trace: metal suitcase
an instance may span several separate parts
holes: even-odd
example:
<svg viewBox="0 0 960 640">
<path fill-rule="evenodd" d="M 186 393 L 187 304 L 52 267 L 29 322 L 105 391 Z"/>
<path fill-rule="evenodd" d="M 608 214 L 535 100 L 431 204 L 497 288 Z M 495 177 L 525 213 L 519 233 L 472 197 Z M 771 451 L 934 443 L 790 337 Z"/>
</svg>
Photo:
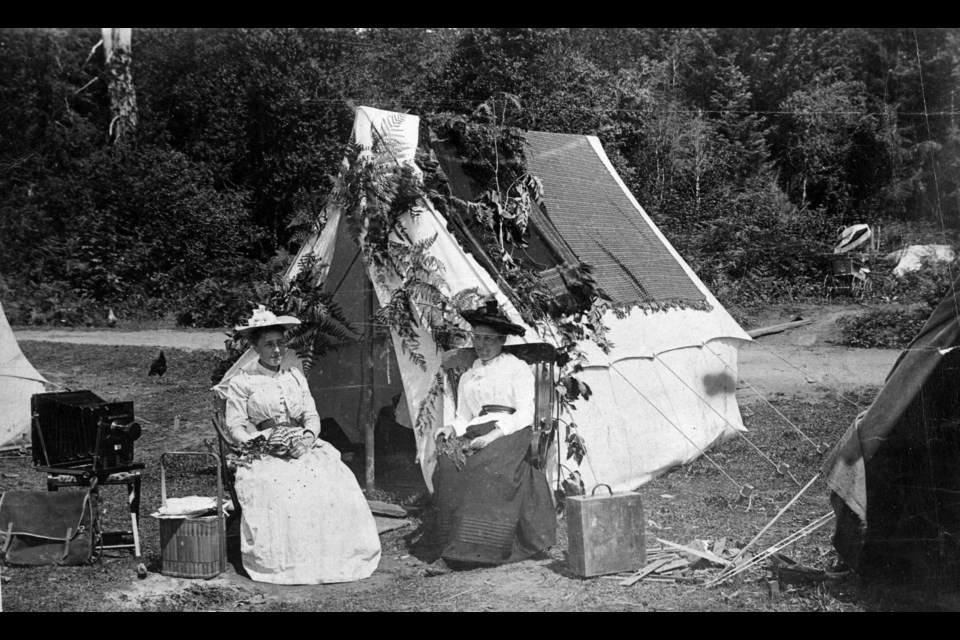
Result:
<svg viewBox="0 0 960 640">
<path fill-rule="evenodd" d="M 594 488 L 590 495 L 570 496 L 566 498 L 569 567 L 577 576 L 586 577 L 638 570 L 646 564 L 644 520 L 640 493 L 633 492 L 613 493 L 608 485 L 602 484 Z M 610 493 L 606 495 L 595 495 L 599 487 L 606 487 Z"/>
</svg>

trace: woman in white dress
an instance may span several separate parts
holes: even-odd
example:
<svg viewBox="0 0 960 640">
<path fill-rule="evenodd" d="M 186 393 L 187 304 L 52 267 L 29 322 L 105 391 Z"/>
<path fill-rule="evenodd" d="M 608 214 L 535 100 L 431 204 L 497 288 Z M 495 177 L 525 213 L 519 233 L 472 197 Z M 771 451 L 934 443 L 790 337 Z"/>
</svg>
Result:
<svg viewBox="0 0 960 640">
<path fill-rule="evenodd" d="M 260 452 L 242 457 L 234 480 L 241 508 L 241 549 L 243 566 L 252 580 L 280 584 L 317 584 L 355 581 L 369 577 L 377 567 L 382 553 L 375 521 L 354 474 L 341 462 L 339 450 L 319 438 L 320 419 L 306 380 L 300 369 L 283 366 L 286 347 L 284 333 L 300 321 L 288 316 L 278 317 L 261 307 L 236 333 L 247 336 L 259 358 L 230 377 L 224 394 L 226 402 L 225 423 L 228 436 L 242 450 Z M 250 446 L 255 438 L 264 438 L 263 447 Z"/>
</svg>

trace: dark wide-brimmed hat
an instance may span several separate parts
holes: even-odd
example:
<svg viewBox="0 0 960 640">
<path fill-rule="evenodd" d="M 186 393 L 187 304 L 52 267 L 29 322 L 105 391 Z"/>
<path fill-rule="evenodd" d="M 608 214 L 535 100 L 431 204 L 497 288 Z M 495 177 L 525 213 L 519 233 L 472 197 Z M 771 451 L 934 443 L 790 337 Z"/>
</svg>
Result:
<svg viewBox="0 0 960 640">
<path fill-rule="evenodd" d="M 518 324 L 512 322 L 508 317 L 504 311 L 499 308 L 498 303 L 496 299 L 491 298 L 486 300 L 484 304 L 476 309 L 461 311 L 460 314 L 467 322 L 474 326 L 479 325 L 484 325 L 492 327 L 502 334 L 521 336 L 525 335 L 525 328 Z"/>
<path fill-rule="evenodd" d="M 296 318 L 291 316 L 277 316 L 260 304 L 258 308 L 253 310 L 252 316 L 248 319 L 244 325 L 239 325 L 234 327 L 235 334 L 239 336 L 248 336 L 252 331 L 265 328 L 276 328 L 282 331 L 288 330 L 295 326 L 299 325 L 300 321 Z"/>
</svg>

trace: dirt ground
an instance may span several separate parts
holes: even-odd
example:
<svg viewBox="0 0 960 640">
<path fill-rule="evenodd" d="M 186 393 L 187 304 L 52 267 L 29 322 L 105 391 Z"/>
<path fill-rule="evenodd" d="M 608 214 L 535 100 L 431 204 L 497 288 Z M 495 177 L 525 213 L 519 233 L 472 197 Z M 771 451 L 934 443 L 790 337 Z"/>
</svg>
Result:
<svg viewBox="0 0 960 640">
<path fill-rule="evenodd" d="M 523 563 L 425 578 L 422 572 L 428 558 L 420 551 L 427 527 L 417 519 L 401 524 L 381 519 L 380 525 L 397 527 L 382 534 L 383 558 L 372 578 L 351 584 L 293 587 L 254 583 L 237 571 L 235 561 L 222 575 L 206 581 L 171 578 L 158 573 L 157 525 L 143 517 L 144 558 L 149 572 L 145 579 L 136 578 L 136 559 L 114 553 L 91 568 L 4 568 L 3 594 L 9 610 L 189 610 L 262 611 L 279 610 L 476 611 L 849 610 L 868 610 L 861 601 L 817 588 L 772 594 L 764 580 L 732 584 L 717 592 L 693 584 L 641 583 L 627 589 L 618 584 L 623 575 L 580 580 L 568 568 L 565 518 L 560 516 L 557 547 Z M 200 447 L 209 431 L 205 391 L 199 350 L 223 349 L 224 332 L 44 330 L 14 326 L 14 333 L 28 357 L 48 379 L 76 388 L 108 388 L 108 395 L 138 397 L 138 412 L 154 417 L 153 427 L 163 430 L 163 446 Z M 757 339 L 741 348 L 739 397 L 748 429 L 764 423 L 770 413 L 762 397 L 826 427 L 824 438 L 834 439 L 882 383 L 899 351 L 849 349 L 835 345 L 838 317 L 864 310 L 858 305 L 830 307 L 795 307 L 772 310 L 753 325 L 762 327 L 804 318 L 813 323 Z M 771 474 L 763 477 L 766 489 L 747 506 L 736 505 L 722 488 L 724 480 L 707 462 L 698 461 L 643 487 L 649 542 L 659 536 L 684 544 L 694 537 L 709 538 L 739 527 L 741 544 L 758 532 L 795 492 L 797 487 Z M 171 349 L 172 364 L 194 362 L 195 372 L 159 382 L 148 381 L 140 369 L 158 347 Z M 27 458 L 0 458 L 0 488 L 41 488 Z M 57 345 L 111 345 L 116 354 L 115 377 L 97 378 L 84 361 L 92 351 L 59 349 Z M 796 558 L 821 565 L 836 557 L 829 544 L 829 525 L 790 549 Z M 823 485 L 804 513 L 782 520 L 780 534 L 790 532 L 829 508 Z M 802 456 L 787 436 L 768 436 L 787 455 L 815 470 L 816 461 Z M 713 453 L 715 461 L 749 458 L 747 447 L 736 442 Z M 416 477 L 415 464 L 401 455 L 391 462 L 401 475 Z M 70 594 L 83 590 L 82 584 L 96 585 L 97 596 L 70 603 Z M 415 481 L 407 495 L 389 495 L 395 502 L 415 499 Z M 155 505 L 156 495 L 151 494 L 142 510 L 145 516 Z"/>
</svg>

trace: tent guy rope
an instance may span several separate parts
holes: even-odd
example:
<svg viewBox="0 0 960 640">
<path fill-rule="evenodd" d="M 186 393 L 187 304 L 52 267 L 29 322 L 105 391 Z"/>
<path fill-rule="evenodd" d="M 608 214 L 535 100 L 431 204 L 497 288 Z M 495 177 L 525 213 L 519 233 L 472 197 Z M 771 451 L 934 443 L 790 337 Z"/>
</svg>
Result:
<svg viewBox="0 0 960 640">
<path fill-rule="evenodd" d="M 658 356 L 654 356 L 654 360 L 658 362 L 669 371 L 685 386 L 704 404 L 708 407 L 730 426 L 736 434 L 744 440 L 749 445 L 781 475 L 785 474 L 784 473 L 785 465 L 776 463 L 761 450 L 721 413 L 702 397 L 678 374 L 671 368 Z M 785 472 L 799 487 L 800 484 L 787 468 Z"/>
<path fill-rule="evenodd" d="M 820 452 L 820 446 L 815 442 L 790 420 L 778 409 L 758 390 L 738 372 L 736 372 L 739 379 L 747 385 L 750 389 L 756 393 L 758 397 L 788 424 L 794 429 L 816 449 Z M 731 371 L 735 371 L 721 356 L 712 350 L 707 349 L 714 355 Z"/>
<path fill-rule="evenodd" d="M 726 478 L 737 487 L 738 491 L 742 491 L 746 485 L 742 485 L 735 480 L 724 470 L 722 466 L 715 461 L 700 447 L 684 433 L 682 429 L 671 420 L 624 374 L 614 366 L 611 365 L 611 370 L 615 371 L 645 400 L 666 420 L 668 424 L 676 430 L 698 450 L 700 454 L 713 464 L 721 473 Z"/>
</svg>

